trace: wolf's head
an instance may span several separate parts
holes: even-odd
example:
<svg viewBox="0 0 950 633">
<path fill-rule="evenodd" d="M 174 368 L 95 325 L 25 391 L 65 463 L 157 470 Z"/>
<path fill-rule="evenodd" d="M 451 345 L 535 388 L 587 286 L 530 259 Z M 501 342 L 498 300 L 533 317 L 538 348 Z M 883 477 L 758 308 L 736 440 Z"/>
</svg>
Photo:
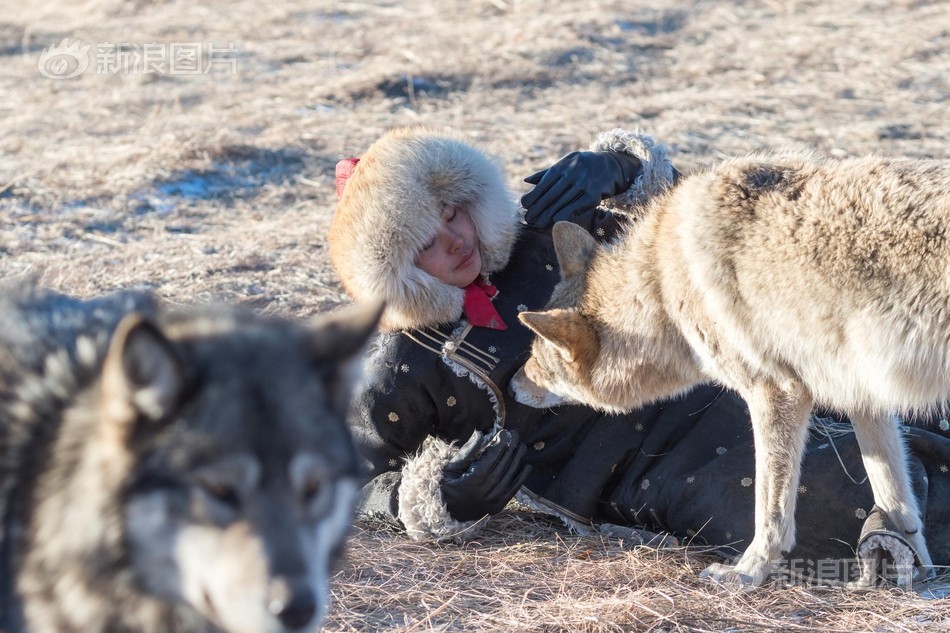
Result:
<svg viewBox="0 0 950 633">
<path fill-rule="evenodd" d="M 73 556 L 86 566 L 70 565 L 62 574 L 87 574 L 86 579 L 59 578 L 59 585 L 85 587 L 90 594 L 98 584 L 127 578 L 144 603 L 180 605 L 174 619 L 204 620 L 229 633 L 278 633 L 315 630 L 327 612 L 329 576 L 349 527 L 358 486 L 358 461 L 344 422 L 357 355 L 376 326 L 381 305 L 332 312 L 312 327 L 225 310 L 160 316 L 157 320 L 132 314 L 120 321 L 102 361 L 101 379 L 64 413 L 64 428 L 55 450 L 71 458 L 58 461 L 41 485 L 52 489 L 34 516 L 41 529 L 31 550 L 51 564 Z M 114 560 L 81 560 L 92 552 L 114 552 Z M 110 590 L 120 602 L 129 590 Z M 76 601 L 75 611 L 89 610 L 86 602 Z"/>
<path fill-rule="evenodd" d="M 582 227 L 561 221 L 553 229 L 554 243 L 562 277 L 544 311 L 519 313 L 519 320 L 536 333 L 529 359 L 511 380 L 510 385 L 516 401 L 539 409 L 569 403 L 580 403 L 610 412 L 628 411 L 651 401 L 681 392 L 699 380 L 697 370 L 688 353 L 684 357 L 681 337 L 671 336 L 660 307 L 632 270 L 635 264 L 616 257 L 617 253 L 599 244 Z"/>
</svg>

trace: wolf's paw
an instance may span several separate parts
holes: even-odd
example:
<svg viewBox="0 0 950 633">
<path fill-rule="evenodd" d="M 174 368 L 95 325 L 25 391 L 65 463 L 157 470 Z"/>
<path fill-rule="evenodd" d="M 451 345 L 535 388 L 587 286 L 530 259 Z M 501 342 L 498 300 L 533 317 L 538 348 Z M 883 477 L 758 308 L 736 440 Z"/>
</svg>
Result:
<svg viewBox="0 0 950 633">
<path fill-rule="evenodd" d="M 768 566 L 764 566 L 760 569 L 748 572 L 741 570 L 738 566 L 719 563 L 715 563 L 704 569 L 700 574 L 700 578 L 706 578 L 725 585 L 740 587 L 755 587 L 760 585 L 769 577 L 769 570 Z"/>
</svg>

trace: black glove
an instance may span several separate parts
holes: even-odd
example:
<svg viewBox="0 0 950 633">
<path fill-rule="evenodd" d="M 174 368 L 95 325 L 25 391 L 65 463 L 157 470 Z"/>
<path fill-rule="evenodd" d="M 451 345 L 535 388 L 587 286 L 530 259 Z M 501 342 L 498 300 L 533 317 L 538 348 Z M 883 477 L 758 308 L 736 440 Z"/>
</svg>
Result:
<svg viewBox="0 0 950 633">
<path fill-rule="evenodd" d="M 574 214 L 594 208 L 604 199 L 620 194 L 628 189 L 643 169 L 640 160 L 629 154 L 612 151 L 581 151 L 568 154 L 548 168 L 525 178 L 526 183 L 537 185 L 521 198 L 521 202 L 526 211 L 525 222 L 530 225 L 543 228 L 557 221 L 570 219 Z"/>
<path fill-rule="evenodd" d="M 523 463 L 527 447 L 520 441 L 517 431 L 501 430 L 485 444 L 485 437 L 476 430 L 469 440 L 460 448 L 459 452 L 443 469 L 442 495 L 449 513 L 457 521 L 470 521 L 501 511 L 521 486 L 531 471 L 531 466 Z"/>
</svg>

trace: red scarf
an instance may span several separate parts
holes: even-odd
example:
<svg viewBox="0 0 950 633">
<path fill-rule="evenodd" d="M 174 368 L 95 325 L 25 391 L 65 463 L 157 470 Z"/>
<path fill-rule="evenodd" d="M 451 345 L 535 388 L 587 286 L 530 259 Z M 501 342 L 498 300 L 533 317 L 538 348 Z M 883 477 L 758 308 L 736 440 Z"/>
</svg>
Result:
<svg viewBox="0 0 950 633">
<path fill-rule="evenodd" d="M 493 305 L 491 299 L 497 295 L 498 289 L 491 285 L 480 275 L 475 281 L 465 288 L 463 304 L 463 311 L 466 318 L 473 326 L 484 327 L 499 330 L 506 330 L 507 326 Z"/>
</svg>

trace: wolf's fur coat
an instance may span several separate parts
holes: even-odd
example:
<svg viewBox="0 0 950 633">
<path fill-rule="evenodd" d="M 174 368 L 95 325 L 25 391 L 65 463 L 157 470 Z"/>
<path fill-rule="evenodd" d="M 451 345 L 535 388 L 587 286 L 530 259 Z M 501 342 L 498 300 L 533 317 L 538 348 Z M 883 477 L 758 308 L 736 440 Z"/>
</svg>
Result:
<svg viewBox="0 0 950 633">
<path fill-rule="evenodd" d="M 145 293 L 129 292 L 83 302 L 25 284 L 1 290 L 0 301 L 0 629 L 6 633 L 92 633 L 108 631 L 274 633 L 316 628 L 327 609 L 329 574 L 347 530 L 357 488 L 357 459 L 344 423 L 353 357 L 373 330 L 379 308 L 331 315 L 319 326 L 305 326 L 222 307 L 188 311 L 166 310 Z"/>
<path fill-rule="evenodd" d="M 584 231 L 565 223 L 554 227 L 562 278 L 545 312 L 521 314 L 522 320 L 539 334 L 530 360 L 512 382 L 517 400 L 537 406 L 550 406 L 568 399 L 611 410 L 626 410 L 672 395 L 710 377 L 741 393 L 751 409 L 756 447 L 755 538 L 734 567 L 719 565 L 706 573 L 723 581 L 759 584 L 769 575 L 770 565 L 795 544 L 794 515 L 802 451 L 809 413 L 815 402 L 846 413 L 852 418 L 877 504 L 911 537 L 923 568 L 930 564 L 917 505 L 910 488 L 904 449 L 893 413 L 936 407 L 950 396 L 950 162 L 878 158 L 831 161 L 797 150 L 735 159 L 685 179 L 671 191 L 651 201 L 616 243 L 599 247 Z"/>
</svg>

